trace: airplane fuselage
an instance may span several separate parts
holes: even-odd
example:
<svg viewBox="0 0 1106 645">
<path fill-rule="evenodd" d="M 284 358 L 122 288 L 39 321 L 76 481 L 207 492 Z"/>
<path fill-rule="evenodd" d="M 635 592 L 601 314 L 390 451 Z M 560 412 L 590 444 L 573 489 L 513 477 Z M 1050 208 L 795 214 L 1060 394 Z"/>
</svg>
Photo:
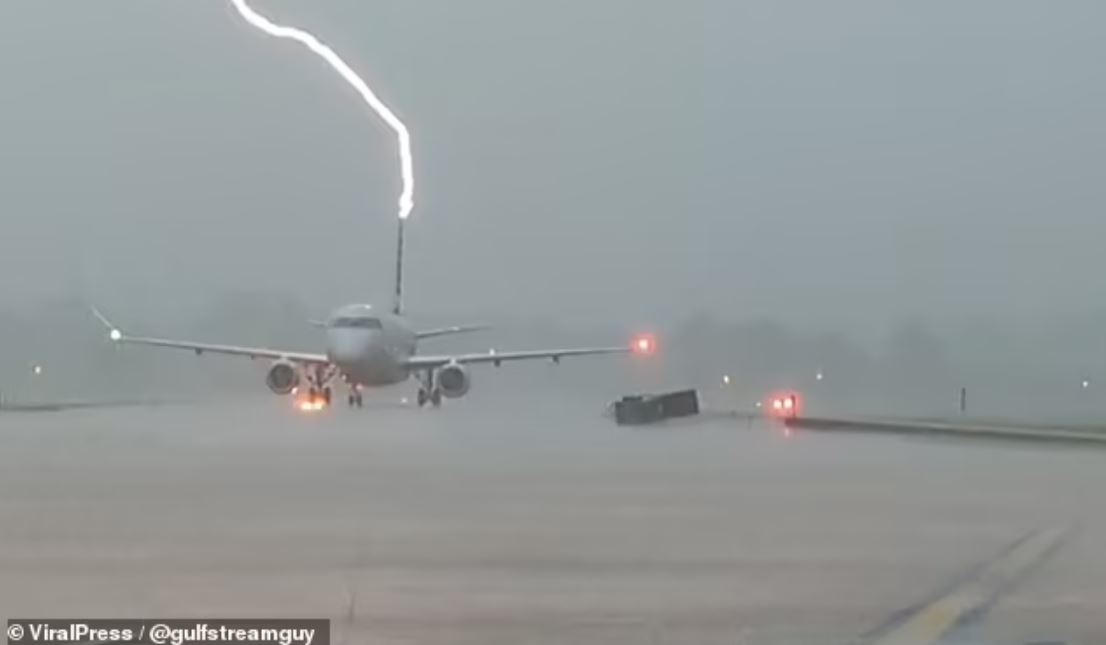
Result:
<svg viewBox="0 0 1106 645">
<path fill-rule="evenodd" d="M 326 352 L 329 359 L 337 368 L 347 382 L 361 386 L 381 386 L 405 382 L 410 376 L 410 372 L 405 366 L 405 361 L 416 353 L 418 337 L 404 318 L 388 312 L 375 311 L 370 305 L 349 305 L 335 310 L 328 319 L 326 325 Z"/>
</svg>

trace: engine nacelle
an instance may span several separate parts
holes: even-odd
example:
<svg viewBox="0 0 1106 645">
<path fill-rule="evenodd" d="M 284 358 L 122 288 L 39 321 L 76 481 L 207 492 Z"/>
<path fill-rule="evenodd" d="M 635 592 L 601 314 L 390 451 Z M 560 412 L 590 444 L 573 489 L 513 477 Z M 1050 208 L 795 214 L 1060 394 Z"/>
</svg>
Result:
<svg viewBox="0 0 1106 645">
<path fill-rule="evenodd" d="M 270 368 L 266 376 L 266 384 L 273 393 L 280 395 L 286 395 L 290 393 L 299 385 L 300 379 L 300 375 L 295 365 L 287 361 L 277 361 Z"/>
<path fill-rule="evenodd" d="M 457 363 L 450 363 L 439 369 L 437 376 L 437 385 L 443 395 L 448 398 L 458 398 L 465 395 L 469 390 L 471 384 L 471 380 L 467 370 L 461 365 Z"/>
</svg>

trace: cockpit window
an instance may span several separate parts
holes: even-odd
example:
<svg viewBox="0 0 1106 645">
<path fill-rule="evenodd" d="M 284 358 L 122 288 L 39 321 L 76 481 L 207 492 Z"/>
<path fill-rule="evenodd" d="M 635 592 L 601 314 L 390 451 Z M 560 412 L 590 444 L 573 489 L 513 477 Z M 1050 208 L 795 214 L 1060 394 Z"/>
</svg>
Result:
<svg viewBox="0 0 1106 645">
<path fill-rule="evenodd" d="M 365 317 L 344 317 L 332 320 L 331 327 L 338 328 L 382 329 L 381 321 L 377 318 Z"/>
</svg>

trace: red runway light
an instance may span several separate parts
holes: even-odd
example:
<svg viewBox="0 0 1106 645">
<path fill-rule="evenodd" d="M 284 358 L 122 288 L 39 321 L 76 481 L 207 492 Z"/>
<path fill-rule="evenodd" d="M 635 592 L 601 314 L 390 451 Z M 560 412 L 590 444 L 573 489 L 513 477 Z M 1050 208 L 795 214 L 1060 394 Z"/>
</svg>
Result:
<svg viewBox="0 0 1106 645">
<path fill-rule="evenodd" d="M 802 399 L 798 393 L 791 391 L 779 391 L 771 394 L 768 400 L 770 403 L 770 414 L 775 417 L 780 418 L 791 418 L 799 416 L 802 410 Z"/>
</svg>

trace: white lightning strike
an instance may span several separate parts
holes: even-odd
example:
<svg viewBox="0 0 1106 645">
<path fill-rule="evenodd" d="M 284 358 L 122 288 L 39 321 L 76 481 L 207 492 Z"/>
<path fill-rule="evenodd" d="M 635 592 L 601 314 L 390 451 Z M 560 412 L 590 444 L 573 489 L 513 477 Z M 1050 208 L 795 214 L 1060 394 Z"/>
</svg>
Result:
<svg viewBox="0 0 1106 645">
<path fill-rule="evenodd" d="M 401 167 L 402 189 L 399 201 L 399 219 L 406 219 L 414 208 L 414 177 L 410 135 L 406 126 L 360 77 L 329 47 L 307 32 L 291 27 L 276 24 L 255 11 L 243 0 L 230 0 L 237 11 L 249 24 L 270 35 L 279 38 L 291 39 L 300 43 L 325 60 L 350 85 L 358 92 L 366 103 L 397 135 Z"/>
</svg>

